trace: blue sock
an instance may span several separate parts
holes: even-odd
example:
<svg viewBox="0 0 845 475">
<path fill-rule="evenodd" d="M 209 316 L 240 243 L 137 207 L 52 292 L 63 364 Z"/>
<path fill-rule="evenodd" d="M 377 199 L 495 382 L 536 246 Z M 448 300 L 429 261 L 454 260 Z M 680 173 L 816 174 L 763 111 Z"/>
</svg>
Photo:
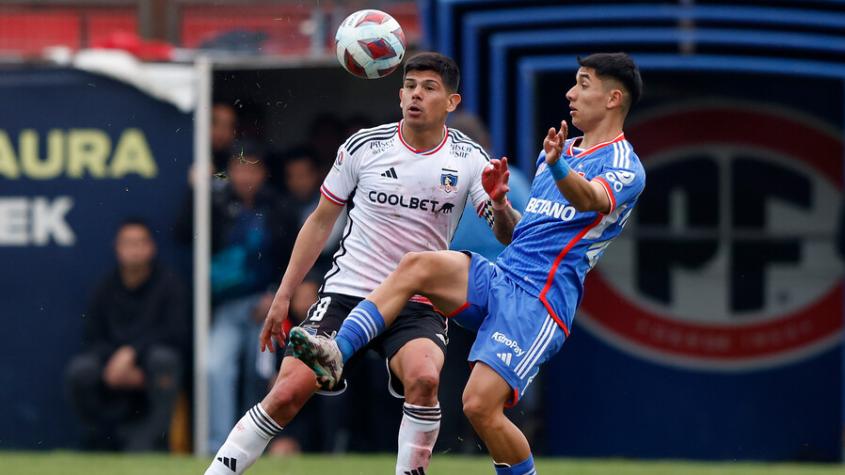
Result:
<svg viewBox="0 0 845 475">
<path fill-rule="evenodd" d="M 506 464 L 498 464 L 494 463 L 495 470 L 497 475 L 536 475 L 536 469 L 535 471 L 533 456 L 529 454 L 529 458 L 517 464 L 508 467 Z"/>
<path fill-rule="evenodd" d="M 345 363 L 359 350 L 382 332 L 385 328 L 385 321 L 375 304 L 368 300 L 363 300 L 353 309 L 344 321 L 336 337 L 336 341 L 340 349 Z"/>
</svg>

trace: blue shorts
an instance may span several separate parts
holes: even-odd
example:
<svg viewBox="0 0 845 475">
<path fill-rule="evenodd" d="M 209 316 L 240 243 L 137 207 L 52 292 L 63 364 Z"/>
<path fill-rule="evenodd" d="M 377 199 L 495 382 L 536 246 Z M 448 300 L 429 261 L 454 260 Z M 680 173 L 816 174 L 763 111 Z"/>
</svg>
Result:
<svg viewBox="0 0 845 475">
<path fill-rule="evenodd" d="M 494 369 L 513 389 L 513 396 L 506 406 L 511 407 L 516 405 L 538 372 L 539 366 L 560 350 L 566 338 L 563 331 L 552 318 L 540 300 L 517 285 L 494 263 L 475 253 L 468 253 L 471 258 L 467 294 L 467 303 L 451 316 L 454 322 L 478 333 L 468 358 L 470 362 L 482 362 Z"/>
</svg>

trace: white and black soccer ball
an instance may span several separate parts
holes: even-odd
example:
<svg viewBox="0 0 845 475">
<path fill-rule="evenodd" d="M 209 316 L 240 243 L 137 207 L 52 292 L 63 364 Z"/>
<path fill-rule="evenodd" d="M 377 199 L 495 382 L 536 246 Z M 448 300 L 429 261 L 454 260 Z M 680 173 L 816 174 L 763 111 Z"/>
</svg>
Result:
<svg viewBox="0 0 845 475">
<path fill-rule="evenodd" d="M 384 77 L 393 72 L 400 64 L 405 54 L 406 44 L 404 32 L 398 22 L 388 14 L 378 10 L 368 9 L 354 12 L 342 22 L 336 33 L 336 53 L 339 62 L 347 71 L 356 76 L 363 78 L 374 79 Z"/>
</svg>

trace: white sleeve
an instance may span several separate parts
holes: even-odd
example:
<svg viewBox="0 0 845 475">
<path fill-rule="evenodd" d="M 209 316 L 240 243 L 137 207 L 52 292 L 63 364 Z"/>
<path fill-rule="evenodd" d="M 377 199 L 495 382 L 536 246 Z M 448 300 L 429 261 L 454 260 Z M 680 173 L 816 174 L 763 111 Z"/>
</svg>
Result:
<svg viewBox="0 0 845 475">
<path fill-rule="evenodd" d="M 492 228 L 493 220 L 492 203 L 490 202 L 489 197 L 483 187 L 481 178 L 483 170 L 488 166 L 490 158 L 487 154 L 479 150 L 474 149 L 472 153 L 475 163 L 473 180 L 470 187 L 470 198 L 477 215 L 484 218 Z"/>
<path fill-rule="evenodd" d="M 330 201 L 341 206 L 345 205 L 349 196 L 357 185 L 358 179 L 358 162 L 348 152 L 343 146 L 339 147 L 336 159 L 331 169 L 324 180 L 320 190 L 322 195 Z"/>
</svg>

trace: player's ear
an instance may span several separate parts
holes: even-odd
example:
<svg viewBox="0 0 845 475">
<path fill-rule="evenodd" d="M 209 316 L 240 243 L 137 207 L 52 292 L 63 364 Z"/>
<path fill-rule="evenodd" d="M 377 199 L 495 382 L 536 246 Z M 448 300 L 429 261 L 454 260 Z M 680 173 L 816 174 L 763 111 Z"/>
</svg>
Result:
<svg viewBox="0 0 845 475">
<path fill-rule="evenodd" d="M 447 112 L 451 112 L 455 111 L 457 107 L 460 103 L 462 99 L 460 94 L 454 93 L 449 95 L 447 107 Z"/>
<path fill-rule="evenodd" d="M 624 95 L 621 89 L 615 88 L 609 91 L 607 106 L 608 109 L 618 108 L 622 108 L 624 105 Z"/>
<path fill-rule="evenodd" d="M 400 87 L 399 92 L 400 105 L 400 109 L 401 109 L 403 104 L 404 98 L 404 88 Z"/>
</svg>

